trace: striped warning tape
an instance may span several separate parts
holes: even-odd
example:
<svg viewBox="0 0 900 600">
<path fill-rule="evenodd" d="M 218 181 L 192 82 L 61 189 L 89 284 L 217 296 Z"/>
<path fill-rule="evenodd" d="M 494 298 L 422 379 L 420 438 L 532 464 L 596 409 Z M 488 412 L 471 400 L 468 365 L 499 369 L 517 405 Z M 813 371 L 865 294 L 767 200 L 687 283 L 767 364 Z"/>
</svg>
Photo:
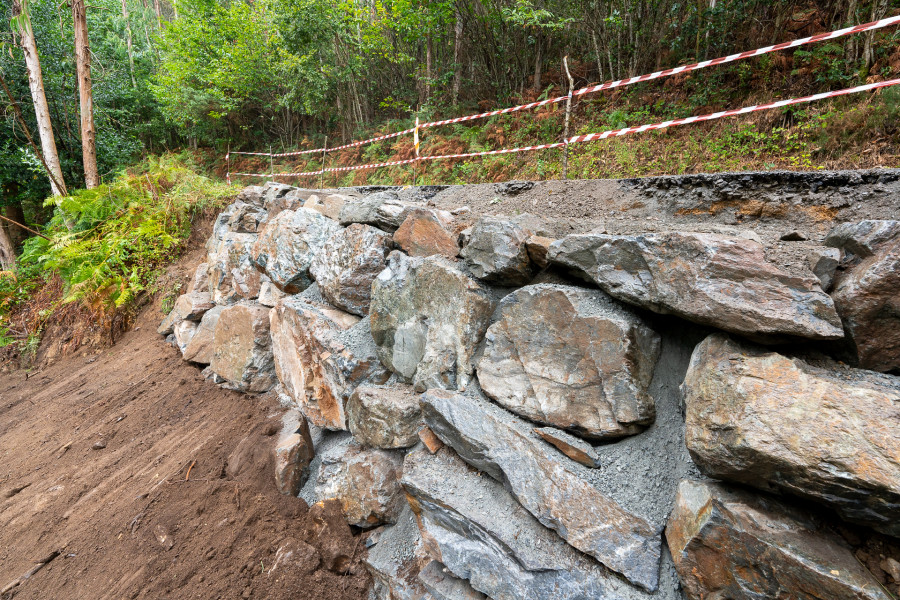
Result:
<svg viewBox="0 0 900 600">
<path fill-rule="evenodd" d="M 522 147 L 494 150 L 481 152 L 425 156 L 399 161 L 331 168 L 313 172 L 297 173 L 280 173 L 275 176 L 289 177 L 314 176 L 329 172 L 341 172 L 397 166 L 409 164 L 422 160 L 434 160 L 467 158 L 542 150 L 562 147 L 568 144 L 581 143 L 655 130 L 694 123 L 708 121 L 803 103 L 807 103 L 834 97 L 875 90 L 900 84 L 900 78 L 797 98 L 788 99 L 730 110 L 669 120 L 656 123 L 573 136 L 561 142 Z M 234 173 L 230 174 L 255 177 L 270 177 L 270 174 L 253 174 Z"/>
<path fill-rule="evenodd" d="M 833 31 L 739 53 L 624 79 L 612 81 L 575 90 L 572 96 L 580 96 L 605 90 L 632 85 L 636 83 L 658 79 L 680 73 L 684 73 L 778 51 L 900 24 L 900 15 Z M 439 121 L 423 123 L 415 127 L 401 131 L 351 143 L 333 148 L 322 148 L 274 154 L 259 152 L 230 152 L 234 154 L 279 157 L 297 156 L 307 154 L 336 151 L 378 142 L 413 133 L 418 129 L 428 128 L 463 122 L 537 108 L 567 100 L 568 94 L 539 101 L 506 108 Z"/>
</svg>

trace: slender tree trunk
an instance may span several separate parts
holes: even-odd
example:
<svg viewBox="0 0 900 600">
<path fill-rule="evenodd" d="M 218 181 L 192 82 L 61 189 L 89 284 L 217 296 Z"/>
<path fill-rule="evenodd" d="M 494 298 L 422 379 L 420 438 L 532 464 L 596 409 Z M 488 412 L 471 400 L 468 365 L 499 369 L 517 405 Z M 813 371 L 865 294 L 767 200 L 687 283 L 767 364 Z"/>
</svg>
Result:
<svg viewBox="0 0 900 600">
<path fill-rule="evenodd" d="M 17 201 L 4 207 L 3 212 L 6 217 L 19 223 L 25 223 L 25 215 L 21 203 Z M 8 229 L 8 233 L 14 249 L 20 249 L 28 236 L 26 231 L 17 226 L 10 225 Z"/>
<path fill-rule="evenodd" d="M 533 89 L 535 93 L 539 93 L 541 89 L 542 63 L 542 52 L 543 40 L 539 30 L 536 37 L 536 51 L 533 78 Z"/>
<path fill-rule="evenodd" d="M 13 244 L 8 234 L 6 223 L 0 225 L 0 267 L 4 270 L 12 270 L 15 266 L 15 253 Z"/>
<path fill-rule="evenodd" d="M 94 122 L 89 42 L 86 19 L 86 12 L 84 0 L 71 0 L 74 26 L 74 34 L 76 62 L 79 89 L 80 111 L 80 125 L 85 182 L 87 189 L 93 189 L 99 185 L 99 179 L 96 155 L 96 135 Z"/>
<path fill-rule="evenodd" d="M 65 186 L 52 127 L 49 108 L 45 94 L 42 74 L 39 57 L 30 21 L 26 16 L 19 29 L 21 44 L 27 68 L 30 88 L 35 112 L 42 153 L 47 166 L 51 173 L 50 182 L 53 195 L 57 196 L 66 194 Z M 13 0 L 13 14 L 17 17 L 23 15 L 21 0 Z"/>
<path fill-rule="evenodd" d="M 160 30 L 162 27 L 161 23 L 162 13 L 161 8 L 159 0 L 153 0 L 154 10 L 156 14 L 159 28 Z"/>
<path fill-rule="evenodd" d="M 426 52 L 425 95 L 425 103 L 429 104 L 431 100 L 432 90 L 433 48 L 432 37 L 429 33 L 426 40 Z"/>
<path fill-rule="evenodd" d="M 454 41 L 453 59 L 454 67 L 454 71 L 452 83 L 452 102 L 454 107 L 458 105 L 461 82 L 461 75 L 462 67 L 460 63 L 460 54 L 463 31 L 463 18 L 457 6 L 455 10 Z"/>
<path fill-rule="evenodd" d="M 126 27 L 126 43 L 129 62 L 130 73 L 133 89 L 136 85 L 133 50 L 132 33 L 129 18 L 129 13 L 127 5 L 127 0 L 122 0 L 122 12 Z"/>
</svg>

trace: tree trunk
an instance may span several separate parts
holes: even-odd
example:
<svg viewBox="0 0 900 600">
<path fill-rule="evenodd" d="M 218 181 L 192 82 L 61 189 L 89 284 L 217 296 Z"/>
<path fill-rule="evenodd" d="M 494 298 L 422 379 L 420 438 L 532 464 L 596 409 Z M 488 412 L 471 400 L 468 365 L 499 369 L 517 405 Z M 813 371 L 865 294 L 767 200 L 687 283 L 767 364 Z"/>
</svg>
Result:
<svg viewBox="0 0 900 600">
<path fill-rule="evenodd" d="M 71 0 L 74 28 L 74 37 L 77 73 L 79 88 L 80 112 L 80 124 L 85 183 L 87 189 L 96 188 L 99 184 L 99 179 L 96 155 L 96 135 L 94 122 L 89 42 L 86 19 L 86 12 L 84 0 Z"/>
<path fill-rule="evenodd" d="M 126 43 L 129 62 L 130 74 L 133 88 L 135 88 L 136 84 L 134 62 L 132 36 L 132 31 L 129 19 L 129 13 L 127 5 L 127 0 L 122 0 L 122 12 L 126 27 Z"/>
<path fill-rule="evenodd" d="M 159 0 L 153 0 L 154 10 L 156 14 L 159 28 L 160 29 L 162 28 L 161 21 L 162 14 L 160 5 Z"/>
<path fill-rule="evenodd" d="M 461 81 L 461 75 L 462 67 L 460 64 L 460 54 L 463 31 L 463 22 L 461 14 L 457 6 L 455 10 L 454 41 L 453 59 L 454 67 L 454 71 L 452 85 L 452 102 L 454 107 L 458 106 Z"/>
<path fill-rule="evenodd" d="M 430 104 L 432 92 L 433 47 L 432 42 L 432 37 L 429 33 L 426 40 L 426 61 L 425 84 L 425 104 Z"/>
<path fill-rule="evenodd" d="M 29 82 L 41 144 L 42 153 L 47 166 L 52 174 L 50 178 L 51 189 L 54 196 L 63 195 L 67 193 L 64 182 L 52 127 L 49 108 L 45 94 L 40 61 L 29 17 L 22 9 L 21 0 L 13 0 L 13 16 L 18 17 L 24 17 L 19 28 L 22 48 L 28 73 Z"/>
<path fill-rule="evenodd" d="M 539 30 L 536 37 L 536 51 L 534 67 L 533 82 L 533 89 L 535 93 L 540 93 L 541 89 L 542 63 L 542 37 Z"/>
<path fill-rule="evenodd" d="M 0 269 L 7 270 L 12 270 L 15 266 L 15 253 L 13 244 L 7 232 L 6 224 L 4 223 L 0 228 Z"/>
<path fill-rule="evenodd" d="M 21 248 L 23 243 L 28 237 L 28 233 L 23 229 L 17 226 L 6 223 L 8 226 L 8 234 L 13 247 L 17 250 Z M 18 223 L 25 223 L 25 215 L 21 203 L 17 201 L 2 208 L 6 217 Z"/>
</svg>

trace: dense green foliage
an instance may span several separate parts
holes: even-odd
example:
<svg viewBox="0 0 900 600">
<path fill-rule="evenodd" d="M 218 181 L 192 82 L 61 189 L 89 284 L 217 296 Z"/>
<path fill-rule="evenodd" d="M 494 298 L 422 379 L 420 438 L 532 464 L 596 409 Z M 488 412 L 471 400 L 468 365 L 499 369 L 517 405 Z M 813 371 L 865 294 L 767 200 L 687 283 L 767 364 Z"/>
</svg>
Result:
<svg viewBox="0 0 900 600">
<path fill-rule="evenodd" d="M 68 220 L 58 210 L 43 231 L 47 238 L 29 237 L 20 256 L 16 273 L 0 272 L 0 338 L 5 333 L 3 318 L 49 277 L 59 276 L 63 285 L 62 296 L 54 299 L 54 306 L 46 307 L 48 316 L 56 306 L 79 301 L 98 315 L 109 314 L 123 307 L 127 308 L 142 293 L 150 290 L 164 268 L 178 252 L 190 233 L 191 219 L 205 209 L 220 207 L 234 192 L 233 188 L 197 174 L 195 167 L 186 156 L 165 155 L 151 158 L 119 174 L 107 183 L 91 190 L 77 190 L 60 202 Z"/>
<path fill-rule="evenodd" d="M 338 128 L 344 141 L 388 118 L 443 115 L 475 109 L 481 101 L 495 106 L 547 94 L 551 84 L 561 82 L 561 57 L 568 55 L 576 66 L 577 84 L 624 77 L 878 18 L 900 8 L 898 0 L 790 2 L 751 0 L 677 2 L 670 0 L 636 1 L 556 0 L 258 0 L 252 2 L 180 1 L 180 18 L 162 31 L 162 62 L 155 92 L 167 115 L 203 143 L 262 148 L 273 142 L 282 148 L 293 148 L 306 136 L 322 137 Z M 867 78 L 874 66 L 880 78 L 891 73 L 887 56 L 896 49 L 897 33 L 893 29 L 797 50 L 791 76 L 809 82 L 804 91 L 817 91 Z M 742 71 L 728 68 L 696 77 L 696 95 L 711 95 L 722 89 L 733 89 L 740 84 Z M 746 63 L 752 70 L 766 63 Z"/>
</svg>

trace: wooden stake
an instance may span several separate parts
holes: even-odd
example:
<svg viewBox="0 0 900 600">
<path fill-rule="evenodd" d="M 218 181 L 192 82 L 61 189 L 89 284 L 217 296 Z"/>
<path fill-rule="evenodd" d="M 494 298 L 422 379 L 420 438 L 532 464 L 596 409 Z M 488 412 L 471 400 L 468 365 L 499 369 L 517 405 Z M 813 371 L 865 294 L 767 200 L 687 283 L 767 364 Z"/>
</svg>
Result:
<svg viewBox="0 0 900 600">
<path fill-rule="evenodd" d="M 564 130 L 564 139 L 565 145 L 563 149 L 563 179 L 567 181 L 568 146 L 569 131 L 571 108 L 572 100 L 573 96 L 574 82 L 568 67 L 567 56 L 563 58 L 563 63 L 569 84 L 569 89 L 567 97 Z"/>
</svg>

